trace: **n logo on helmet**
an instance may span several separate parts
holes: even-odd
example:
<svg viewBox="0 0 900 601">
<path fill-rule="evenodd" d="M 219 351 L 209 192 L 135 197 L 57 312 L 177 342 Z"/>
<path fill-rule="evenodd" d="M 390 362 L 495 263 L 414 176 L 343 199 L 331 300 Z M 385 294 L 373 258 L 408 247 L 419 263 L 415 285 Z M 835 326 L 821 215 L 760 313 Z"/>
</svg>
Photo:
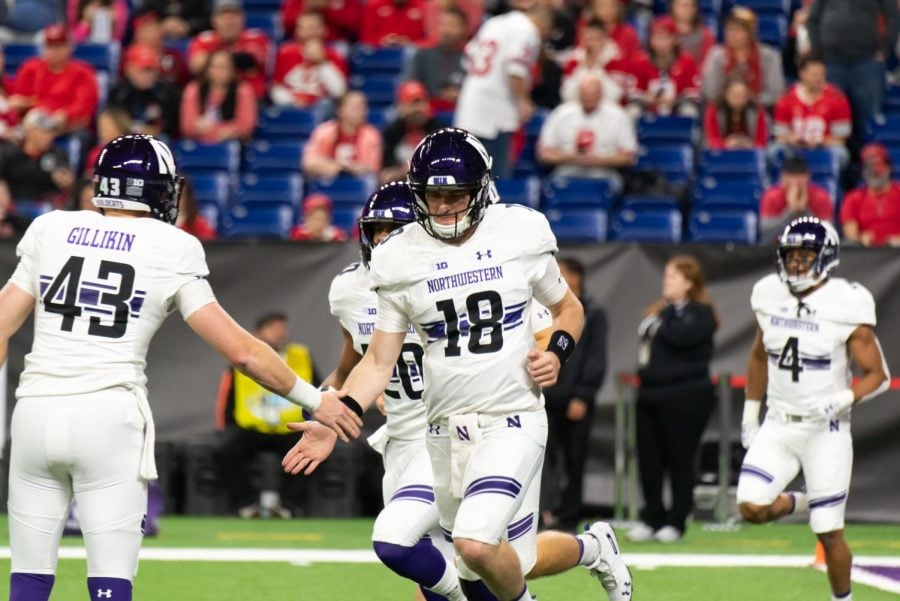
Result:
<svg viewBox="0 0 900 601">
<path fill-rule="evenodd" d="M 156 154 L 160 174 L 171 175 L 175 175 L 175 164 L 173 155 L 167 145 L 160 141 L 152 138 L 149 141 Z"/>
</svg>

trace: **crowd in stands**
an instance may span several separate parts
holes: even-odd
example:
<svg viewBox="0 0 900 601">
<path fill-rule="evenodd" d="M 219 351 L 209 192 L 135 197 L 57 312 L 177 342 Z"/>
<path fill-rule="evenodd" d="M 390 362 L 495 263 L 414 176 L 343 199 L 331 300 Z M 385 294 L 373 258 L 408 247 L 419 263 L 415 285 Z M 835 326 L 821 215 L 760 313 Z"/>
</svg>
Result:
<svg viewBox="0 0 900 601">
<path fill-rule="evenodd" d="M 31 218 L 51 208 L 82 207 L 92 166 L 103 143 L 127 131 L 151 133 L 172 142 L 194 185 L 189 225 L 199 237 L 267 235 L 304 240 L 344 240 L 354 235 L 354 220 L 365 195 L 377 184 L 401 178 L 414 146 L 428 133 L 444 125 L 461 125 L 482 137 L 493 156 L 501 197 L 545 209 L 561 239 L 679 241 L 683 239 L 769 243 L 791 215 L 814 214 L 837 221 L 846 240 L 864 245 L 900 245 L 900 188 L 892 182 L 892 156 L 900 156 L 900 136 L 892 116 L 900 98 L 887 83 L 897 68 L 898 6 L 893 2 L 798 0 L 315 0 L 18 0 L 0 22 L 0 236 L 21 234 Z M 522 82 L 513 92 L 516 111 L 490 110 L 491 97 L 508 93 L 487 79 L 476 85 L 473 75 L 491 69 L 491 61 L 503 61 L 502 76 Z M 484 23 L 508 33 L 515 56 L 478 30 Z"/>
</svg>

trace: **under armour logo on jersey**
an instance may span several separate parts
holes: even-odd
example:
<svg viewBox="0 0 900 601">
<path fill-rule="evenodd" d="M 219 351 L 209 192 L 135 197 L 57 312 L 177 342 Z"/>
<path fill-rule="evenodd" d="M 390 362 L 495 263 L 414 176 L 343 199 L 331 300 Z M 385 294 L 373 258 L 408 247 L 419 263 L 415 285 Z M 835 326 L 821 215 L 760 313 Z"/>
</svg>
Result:
<svg viewBox="0 0 900 601">
<path fill-rule="evenodd" d="M 488 249 L 484 251 L 476 251 L 476 256 L 479 261 L 483 259 L 484 258 L 492 258 L 492 250 Z"/>
<path fill-rule="evenodd" d="M 440 435 L 440 425 L 430 424 L 429 424 L 428 428 L 428 432 L 429 434 Z"/>
<path fill-rule="evenodd" d="M 97 594 L 97 598 L 104 598 L 111 599 L 112 597 L 112 589 L 98 589 Z"/>
</svg>

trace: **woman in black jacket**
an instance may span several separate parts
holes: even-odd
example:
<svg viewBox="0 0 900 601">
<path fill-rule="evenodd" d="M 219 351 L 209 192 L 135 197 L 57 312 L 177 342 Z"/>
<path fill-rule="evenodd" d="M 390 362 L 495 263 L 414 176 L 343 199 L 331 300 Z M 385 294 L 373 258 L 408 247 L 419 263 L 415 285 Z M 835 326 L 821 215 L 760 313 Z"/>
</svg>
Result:
<svg viewBox="0 0 900 601">
<path fill-rule="evenodd" d="M 697 259 L 688 255 L 672 257 L 665 267 L 662 298 L 648 308 L 639 327 L 641 341 L 639 361 L 640 384 L 637 403 L 637 439 L 639 468 L 645 505 L 641 515 L 642 522 L 629 533 L 629 539 L 638 541 L 655 539 L 662 542 L 679 541 L 686 528 L 686 520 L 693 507 L 694 463 L 700 439 L 715 404 L 715 390 L 710 380 L 709 365 L 713 350 L 713 336 L 719 322 L 705 287 L 705 276 Z M 667 509 L 663 503 L 663 481 L 668 473 L 672 489 L 672 507 Z"/>
</svg>

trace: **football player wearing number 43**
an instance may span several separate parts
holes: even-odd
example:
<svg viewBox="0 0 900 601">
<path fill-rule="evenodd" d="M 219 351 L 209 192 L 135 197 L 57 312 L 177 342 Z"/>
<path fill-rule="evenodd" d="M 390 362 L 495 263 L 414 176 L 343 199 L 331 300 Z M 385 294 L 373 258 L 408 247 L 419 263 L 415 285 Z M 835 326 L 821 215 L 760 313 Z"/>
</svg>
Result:
<svg viewBox="0 0 900 601">
<path fill-rule="evenodd" d="M 777 252 L 778 274 L 765 277 L 754 286 L 750 301 L 759 325 L 749 361 L 741 440 L 747 451 L 741 470 L 736 499 L 742 516 L 752 523 L 765 523 L 792 513 L 809 512 L 809 524 L 824 548 L 833 600 L 851 600 L 851 552 L 843 536 L 844 516 L 850 482 L 853 453 L 850 426 L 851 407 L 888 389 L 890 378 L 874 329 L 876 319 L 874 298 L 863 286 L 830 276 L 839 261 L 839 238 L 832 225 L 815 217 L 801 217 L 791 222 L 780 236 Z M 807 492 L 782 492 L 802 468 Z M 764 392 L 768 408 L 763 425 L 759 425 L 759 412 Z M 850 359 L 863 374 L 851 386 Z"/>
<path fill-rule="evenodd" d="M 613 530 L 601 522 L 579 537 L 558 533 L 536 565 L 535 527 L 547 424 L 540 387 L 554 384 L 560 367 L 574 348 L 583 326 L 583 309 L 562 278 L 555 258 L 556 241 L 543 215 L 522 206 L 494 204 L 495 190 L 491 182 L 491 159 L 481 142 L 464 130 L 449 128 L 430 134 L 415 148 L 407 180 L 415 196 L 416 223 L 395 231 L 373 250 L 369 278 L 379 297 L 374 332 L 368 349 L 345 381 L 346 401 L 361 411 L 372 405 L 389 383 L 411 323 L 425 350 L 423 397 L 427 421 L 426 444 L 434 478 L 434 494 L 441 528 L 453 540 L 464 594 L 472 601 L 522 601 L 530 599 L 523 574 L 549 575 L 583 564 L 601 581 L 611 599 L 627 600 L 631 595 L 631 577 L 619 553 Z M 554 319 L 547 349 L 536 349 L 527 318 L 532 297 L 548 307 Z"/>
<path fill-rule="evenodd" d="M 18 245 L 18 268 L 0 292 L 0 364 L 5 359 L 8 341 L 33 310 L 35 314 L 34 342 L 21 375 L 12 419 L 8 509 L 11 556 L 10 601 L 48 601 L 54 583 L 59 542 L 73 496 L 77 502 L 87 555 L 88 597 L 130 601 L 147 505 L 147 481 L 157 477 L 154 461 L 154 425 L 147 397 L 145 369 L 147 347 L 168 314 L 178 308 L 189 327 L 237 368 L 266 388 L 304 407 L 343 438 L 358 436 L 361 420 L 332 394 L 325 399 L 317 389 L 298 378 L 269 346 L 245 331 L 219 305 L 206 279 L 208 271 L 201 243 L 175 227 L 181 182 L 169 147 L 151 136 L 129 135 L 113 139 L 100 153 L 93 177 L 95 205 L 104 213 L 55 211 L 36 218 Z"/>
</svg>

